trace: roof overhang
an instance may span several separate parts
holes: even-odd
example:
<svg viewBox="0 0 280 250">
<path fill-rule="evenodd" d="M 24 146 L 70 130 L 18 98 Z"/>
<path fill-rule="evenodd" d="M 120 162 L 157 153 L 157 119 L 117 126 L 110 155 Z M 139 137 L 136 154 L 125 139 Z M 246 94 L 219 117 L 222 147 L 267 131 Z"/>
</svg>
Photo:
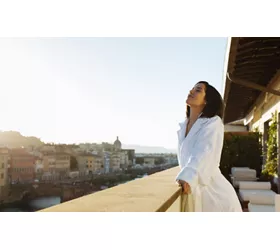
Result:
<svg viewBox="0 0 280 250">
<path fill-rule="evenodd" d="M 227 123 L 242 119 L 253 109 L 257 99 L 261 94 L 265 92 L 280 96 L 280 92 L 269 87 L 269 85 L 275 76 L 279 74 L 280 64 L 280 38 L 251 38 L 236 37 L 228 39 L 228 47 L 227 47 L 224 71 L 224 88 L 223 92 L 225 105 L 225 112 L 224 123 Z"/>
</svg>

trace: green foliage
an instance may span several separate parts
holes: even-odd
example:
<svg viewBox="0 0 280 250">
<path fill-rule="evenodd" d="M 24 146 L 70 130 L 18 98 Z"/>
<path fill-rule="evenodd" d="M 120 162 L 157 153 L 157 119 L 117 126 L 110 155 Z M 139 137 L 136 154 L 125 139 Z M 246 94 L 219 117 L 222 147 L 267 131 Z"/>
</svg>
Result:
<svg viewBox="0 0 280 250">
<path fill-rule="evenodd" d="M 229 175 L 232 167 L 248 167 L 256 170 L 258 177 L 261 174 L 262 158 L 261 134 L 257 132 L 225 132 L 223 149 L 221 158 L 220 167 L 221 171 L 226 178 L 230 179 Z"/>
<path fill-rule="evenodd" d="M 158 157 L 160 158 L 156 158 L 155 161 L 155 165 L 157 165 L 164 164 L 165 163 L 165 159 L 162 157 Z"/>
<path fill-rule="evenodd" d="M 267 149 L 267 153 L 265 169 L 263 170 L 263 174 L 265 174 L 271 176 L 275 175 L 277 173 L 278 157 L 277 158 L 278 154 L 277 135 L 277 113 L 273 114 L 272 115 L 272 119 L 271 123 L 269 127 L 268 134 Z"/>
<path fill-rule="evenodd" d="M 144 158 L 142 157 L 136 157 L 136 164 L 144 164 Z"/>
</svg>

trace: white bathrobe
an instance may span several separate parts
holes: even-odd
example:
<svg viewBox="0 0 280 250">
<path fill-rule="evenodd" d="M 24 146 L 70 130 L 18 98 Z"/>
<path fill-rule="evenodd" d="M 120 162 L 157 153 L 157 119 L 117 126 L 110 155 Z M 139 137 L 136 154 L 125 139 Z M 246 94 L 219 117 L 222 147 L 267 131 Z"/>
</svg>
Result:
<svg viewBox="0 0 280 250">
<path fill-rule="evenodd" d="M 241 212 L 242 209 L 236 193 L 233 187 L 221 173 L 219 167 L 222 149 L 223 148 L 224 128 L 222 120 L 217 116 L 210 118 L 200 118 L 194 123 L 186 138 L 185 134 L 187 122 L 187 118 L 183 123 L 180 123 L 180 129 L 178 132 L 178 159 L 181 169 L 176 178 L 176 180 L 182 180 L 190 184 L 193 199 L 194 209 L 195 212 Z"/>
</svg>

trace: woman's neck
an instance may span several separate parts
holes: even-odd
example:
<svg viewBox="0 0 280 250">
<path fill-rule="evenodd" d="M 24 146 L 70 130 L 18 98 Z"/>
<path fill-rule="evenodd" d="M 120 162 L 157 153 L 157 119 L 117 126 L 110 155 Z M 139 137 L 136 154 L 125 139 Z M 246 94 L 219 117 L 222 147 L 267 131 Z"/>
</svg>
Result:
<svg viewBox="0 0 280 250">
<path fill-rule="evenodd" d="M 200 109 L 191 108 L 190 111 L 189 121 L 192 123 L 193 123 L 198 119 L 202 112 L 202 110 Z"/>
</svg>

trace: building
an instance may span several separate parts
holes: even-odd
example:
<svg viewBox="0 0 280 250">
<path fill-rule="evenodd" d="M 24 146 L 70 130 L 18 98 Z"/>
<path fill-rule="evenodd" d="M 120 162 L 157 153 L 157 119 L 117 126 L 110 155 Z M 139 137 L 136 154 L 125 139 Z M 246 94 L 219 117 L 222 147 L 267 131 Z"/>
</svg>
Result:
<svg viewBox="0 0 280 250">
<path fill-rule="evenodd" d="M 40 152 L 44 153 L 42 154 L 50 153 L 54 153 L 56 152 L 56 148 L 55 145 L 51 144 L 46 144 L 40 147 Z"/>
<path fill-rule="evenodd" d="M 117 171 L 121 169 L 121 143 L 118 137 L 117 138 L 113 145 L 113 152 L 111 154 L 110 165 L 110 169 L 111 167 L 112 171 Z"/>
<path fill-rule="evenodd" d="M 81 143 L 83 144 L 79 144 L 79 146 L 83 151 L 88 152 L 92 150 L 93 150 L 93 148 L 92 144 L 88 143 Z"/>
<path fill-rule="evenodd" d="M 52 153 L 45 154 L 43 157 L 43 171 L 45 174 L 45 176 L 53 175 L 55 176 L 59 176 L 60 178 L 67 177 L 70 171 L 71 157 L 69 154 L 62 152 L 54 152 L 56 153 L 50 152 Z"/>
<path fill-rule="evenodd" d="M 111 152 L 114 151 L 114 145 L 104 142 L 102 142 L 101 147 L 103 151 Z"/>
<path fill-rule="evenodd" d="M 4 147 L 5 148 L 0 148 L 0 195 L 3 193 L 4 189 L 9 183 L 8 173 L 8 169 L 10 166 L 10 154 L 9 149 Z"/>
<path fill-rule="evenodd" d="M 102 153 L 103 159 L 103 168 L 105 173 L 109 173 L 110 171 L 110 167 L 111 163 L 110 162 L 111 156 L 111 152 L 105 151 Z"/>
<path fill-rule="evenodd" d="M 22 148 L 17 148 L 19 149 L 11 149 L 11 165 L 8 171 L 9 178 L 10 182 L 15 183 L 26 183 L 33 182 L 35 178 L 35 159 L 33 155 L 29 154 L 26 150 Z"/>
<path fill-rule="evenodd" d="M 51 153 L 49 154 L 45 154 L 43 157 L 43 172 L 50 172 L 50 173 L 55 171 L 56 162 L 56 158 L 55 153 Z"/>
<path fill-rule="evenodd" d="M 98 155 L 94 155 L 93 158 L 94 158 L 93 162 L 93 166 L 94 172 L 103 172 L 104 170 L 104 168 L 102 156 Z"/>
<path fill-rule="evenodd" d="M 264 155 L 267 149 L 268 131 L 273 112 L 277 114 L 278 126 L 278 145 L 280 145 L 280 129 L 279 125 L 280 117 L 280 62 L 279 58 L 280 50 L 280 38 L 249 38 L 238 37 L 234 38 L 229 38 L 224 70 L 224 87 L 223 92 L 225 104 L 225 110 L 224 123 L 227 124 L 242 119 L 244 120 L 244 124 L 250 132 L 257 130 L 262 133 Z M 278 167 L 278 173 L 280 173 L 280 157 L 278 157 L 279 162 Z M 265 164 L 266 160 L 264 156 L 262 164 Z"/>
<path fill-rule="evenodd" d="M 41 179 L 42 176 L 44 172 L 44 169 L 43 158 L 37 157 L 35 157 L 35 174 L 37 179 Z"/>
<path fill-rule="evenodd" d="M 124 150 L 123 149 L 120 153 L 120 168 L 124 169 L 128 168 L 129 162 L 128 156 L 128 152 Z"/>
<path fill-rule="evenodd" d="M 116 152 L 120 152 L 122 147 L 122 145 L 117 135 L 117 138 L 115 142 L 114 143 L 114 151 Z"/>
<path fill-rule="evenodd" d="M 69 154 L 62 152 L 56 152 L 55 155 L 56 159 L 55 164 L 55 170 L 60 176 L 61 177 L 68 177 L 70 171 L 71 161 L 71 156 Z"/>
<path fill-rule="evenodd" d="M 112 154 L 111 152 L 110 163 L 110 168 L 112 171 L 116 171 L 120 170 L 120 163 L 121 159 L 120 158 L 120 152 L 113 152 Z"/>
<path fill-rule="evenodd" d="M 169 165 L 171 164 L 172 165 L 178 165 L 178 160 L 177 155 L 171 154 L 170 155 L 166 155 L 164 158 L 164 162 Z"/>
<path fill-rule="evenodd" d="M 155 159 L 156 161 L 155 157 L 150 156 L 146 156 L 145 158 L 144 156 L 144 166 L 147 166 L 151 167 L 155 165 Z"/>
<path fill-rule="evenodd" d="M 79 171 L 81 176 L 87 175 L 94 172 L 94 156 L 92 154 L 88 153 L 84 153 L 80 154 L 76 157 Z"/>
<path fill-rule="evenodd" d="M 122 149 L 122 145 L 120 141 L 118 136 L 113 144 L 102 142 L 102 144 L 91 143 L 87 143 L 79 144 L 79 148 L 75 148 L 73 151 L 75 154 L 77 159 L 78 165 L 79 170 L 82 175 L 86 175 L 90 173 L 90 172 L 95 173 L 100 173 L 102 172 L 107 173 L 111 171 L 118 171 L 122 169 L 127 169 L 128 167 L 132 167 L 135 163 L 135 149 Z"/>
<path fill-rule="evenodd" d="M 131 166 L 135 165 L 135 149 L 123 149 L 121 150 L 127 152 L 128 160 L 128 167 L 133 167 Z"/>
</svg>

